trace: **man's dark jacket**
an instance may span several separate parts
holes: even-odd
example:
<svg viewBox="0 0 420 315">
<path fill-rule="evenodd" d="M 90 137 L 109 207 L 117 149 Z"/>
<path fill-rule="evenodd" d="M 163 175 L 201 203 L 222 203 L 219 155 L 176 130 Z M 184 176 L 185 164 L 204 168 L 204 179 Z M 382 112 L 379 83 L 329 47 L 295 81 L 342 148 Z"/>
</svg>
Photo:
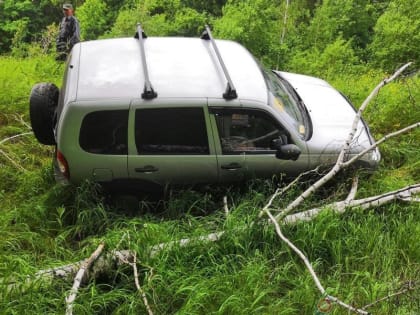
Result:
<svg viewBox="0 0 420 315">
<path fill-rule="evenodd" d="M 57 39 L 57 43 L 66 43 L 68 46 L 68 51 L 70 51 L 75 44 L 79 42 L 80 42 L 80 30 L 79 23 L 76 17 L 72 16 L 68 16 L 63 18 L 60 24 L 60 30 L 59 35 Z"/>
</svg>

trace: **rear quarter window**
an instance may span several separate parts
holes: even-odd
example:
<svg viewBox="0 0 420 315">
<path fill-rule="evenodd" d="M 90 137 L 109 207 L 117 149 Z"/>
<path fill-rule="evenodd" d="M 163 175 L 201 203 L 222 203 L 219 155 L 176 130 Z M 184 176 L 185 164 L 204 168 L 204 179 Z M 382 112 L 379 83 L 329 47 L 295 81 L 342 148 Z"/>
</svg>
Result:
<svg viewBox="0 0 420 315">
<path fill-rule="evenodd" d="M 82 149 L 87 152 L 97 154 L 123 155 L 127 155 L 128 149 L 127 139 L 128 119 L 128 110 L 110 110 L 106 111 L 98 111 L 87 114 L 83 119 L 80 130 L 79 139 L 79 144 Z"/>
</svg>

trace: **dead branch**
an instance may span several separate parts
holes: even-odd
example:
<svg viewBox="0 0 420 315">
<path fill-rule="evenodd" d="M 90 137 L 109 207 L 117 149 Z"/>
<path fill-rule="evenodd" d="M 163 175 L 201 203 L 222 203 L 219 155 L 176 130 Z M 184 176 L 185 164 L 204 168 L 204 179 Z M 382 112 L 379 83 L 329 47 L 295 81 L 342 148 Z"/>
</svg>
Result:
<svg viewBox="0 0 420 315">
<path fill-rule="evenodd" d="M 276 218 L 272 215 L 268 209 L 266 209 L 265 212 L 269 217 L 271 221 L 274 225 L 277 233 L 281 240 L 285 242 L 302 260 L 310 273 L 319 291 L 324 295 L 326 292 L 320 281 L 307 257 L 287 238 L 283 234 L 280 228 L 280 226 Z M 327 296 L 328 299 L 351 311 L 355 312 L 359 314 L 363 314 L 367 315 L 369 313 L 361 309 L 354 308 L 354 307 L 343 302 L 337 298 L 328 294 Z"/>
<path fill-rule="evenodd" d="M 14 116 L 16 120 L 17 121 L 21 123 L 22 125 L 26 127 L 30 130 L 32 130 L 32 127 L 24 120 L 22 115 L 15 114 Z"/>
<path fill-rule="evenodd" d="M 415 283 L 412 281 L 407 281 L 409 282 L 405 283 L 405 288 L 399 291 L 388 295 L 362 307 L 363 311 L 364 310 L 373 306 L 379 303 L 392 298 L 406 293 L 416 288 Z"/>
<path fill-rule="evenodd" d="M 28 171 L 27 170 L 17 163 L 9 156 L 2 150 L 0 148 L 0 153 L 15 166 L 15 167 L 24 172 Z"/>
<path fill-rule="evenodd" d="M 135 283 L 137 288 L 141 295 L 143 299 L 144 304 L 147 310 L 149 315 L 153 315 L 153 313 L 150 307 L 146 296 L 144 291 L 140 285 L 138 277 L 137 262 L 136 258 L 136 254 L 135 253 L 134 258 L 132 265 L 135 279 Z"/>
<path fill-rule="evenodd" d="M 398 200 L 410 201 L 412 195 L 420 193 L 420 183 L 413 185 L 407 186 L 403 188 L 389 192 L 383 194 L 361 199 L 347 201 L 349 200 L 340 201 L 328 204 L 319 208 L 315 208 L 301 212 L 289 215 L 283 218 L 282 222 L 288 224 L 294 224 L 298 222 L 305 221 L 310 221 L 316 217 L 319 213 L 325 209 L 333 211 L 337 213 L 342 213 L 349 209 L 358 207 L 363 209 L 367 209 L 380 206 L 389 203 L 393 201 Z"/>
<path fill-rule="evenodd" d="M 341 163 L 343 168 L 347 167 L 363 156 L 365 154 L 378 146 L 385 141 L 391 138 L 404 133 L 412 130 L 413 129 L 420 127 L 420 122 L 416 123 L 399 130 L 386 135 L 384 137 L 377 141 L 369 147 L 356 155 L 349 160 L 345 162 Z"/>
<path fill-rule="evenodd" d="M 347 204 L 354 200 L 355 197 L 357 193 L 358 185 L 358 176 L 353 177 L 352 186 L 348 195 L 344 202 Z"/>
<path fill-rule="evenodd" d="M 0 145 L 5 143 L 6 142 L 16 138 L 21 137 L 27 135 L 33 134 L 33 132 L 27 132 L 19 134 L 18 134 L 4 139 L 0 141 Z"/>
<path fill-rule="evenodd" d="M 281 188 L 277 188 L 273 195 L 270 197 L 269 201 L 259 213 L 259 217 L 260 217 L 264 214 L 266 209 L 270 209 L 271 206 L 274 200 L 278 197 L 282 195 L 297 183 L 299 182 L 302 177 L 311 173 L 317 173 L 319 170 L 320 166 L 319 166 L 312 170 L 311 170 L 301 173 L 291 182 L 285 187 Z"/>
<path fill-rule="evenodd" d="M 226 217 L 230 216 L 229 215 L 229 210 L 227 202 L 227 196 L 224 196 L 223 199 L 224 209 Z"/>
<path fill-rule="evenodd" d="M 178 246 L 183 247 L 188 245 L 193 242 L 198 242 L 202 241 L 207 242 L 213 242 L 218 241 L 225 232 L 223 231 L 219 232 L 211 233 L 207 235 L 189 239 L 189 238 L 182 239 L 178 241 L 172 241 L 164 243 L 161 243 L 150 248 L 150 257 L 155 257 L 160 251 L 170 249 L 176 246 Z"/>
<path fill-rule="evenodd" d="M 142 297 L 145 306 L 149 315 L 153 315 L 153 313 L 148 302 L 146 295 L 144 291 L 140 285 L 137 267 L 137 256 L 135 252 L 129 252 L 129 255 L 125 255 L 121 254 L 122 253 L 118 251 L 114 253 L 119 257 L 120 260 L 126 264 L 130 265 L 133 269 L 135 284 L 137 289 Z"/>
<path fill-rule="evenodd" d="M 73 286 L 71 289 L 70 294 L 66 299 L 66 315 L 72 315 L 73 305 L 75 299 L 77 295 L 78 290 L 82 281 L 84 275 L 86 271 L 99 256 L 102 252 L 104 247 L 104 243 L 101 243 L 98 247 L 87 260 L 83 263 L 81 267 L 77 273 L 75 278 L 74 281 Z"/>
<path fill-rule="evenodd" d="M 362 104 L 357 113 L 353 121 L 352 125 L 351 130 L 340 152 L 336 162 L 332 169 L 325 175 L 306 190 L 292 202 L 276 216 L 276 220 L 281 220 L 298 206 L 306 199 L 335 176 L 343 167 L 343 161 L 349 150 L 363 112 L 372 99 L 376 96 L 381 88 L 386 84 L 390 82 L 400 75 L 411 63 L 407 63 L 396 71 L 390 78 L 384 80 L 377 85 L 372 91 Z"/>
</svg>

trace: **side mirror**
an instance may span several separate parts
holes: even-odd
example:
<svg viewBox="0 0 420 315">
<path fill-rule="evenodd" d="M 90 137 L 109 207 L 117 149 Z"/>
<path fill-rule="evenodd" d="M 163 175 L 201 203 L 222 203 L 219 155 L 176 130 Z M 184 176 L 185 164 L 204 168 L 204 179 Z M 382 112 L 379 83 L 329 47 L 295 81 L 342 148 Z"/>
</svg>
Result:
<svg viewBox="0 0 420 315">
<path fill-rule="evenodd" d="M 293 161 L 297 160 L 299 156 L 301 153 L 301 151 L 298 146 L 297 146 L 293 144 L 286 144 L 281 146 L 277 149 L 276 154 L 276 158 L 284 160 L 293 160 Z"/>
</svg>

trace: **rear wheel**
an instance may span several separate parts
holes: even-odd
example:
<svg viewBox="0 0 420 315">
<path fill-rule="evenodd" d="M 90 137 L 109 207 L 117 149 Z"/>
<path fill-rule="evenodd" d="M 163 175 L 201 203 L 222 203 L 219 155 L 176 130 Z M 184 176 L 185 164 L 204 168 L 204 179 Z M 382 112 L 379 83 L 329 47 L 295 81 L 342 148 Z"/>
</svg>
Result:
<svg viewBox="0 0 420 315">
<path fill-rule="evenodd" d="M 43 144 L 48 145 L 54 145 L 55 141 L 53 129 L 55 111 L 58 103 L 59 91 L 58 87 L 51 83 L 40 83 L 33 86 L 30 96 L 30 118 L 33 131 L 38 141 Z"/>
</svg>

